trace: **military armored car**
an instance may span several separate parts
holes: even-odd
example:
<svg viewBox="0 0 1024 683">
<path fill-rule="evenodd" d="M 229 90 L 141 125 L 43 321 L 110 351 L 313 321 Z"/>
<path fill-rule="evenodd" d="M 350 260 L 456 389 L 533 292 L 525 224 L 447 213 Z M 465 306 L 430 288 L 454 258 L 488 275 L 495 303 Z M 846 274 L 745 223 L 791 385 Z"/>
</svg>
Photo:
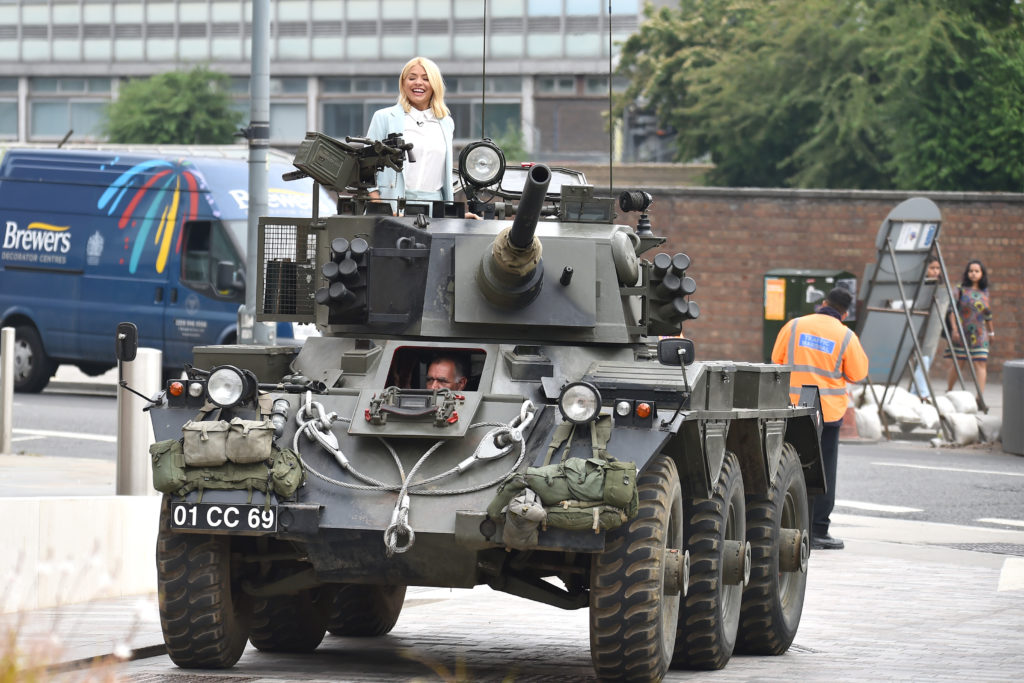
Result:
<svg viewBox="0 0 1024 683">
<path fill-rule="evenodd" d="M 402 165 L 408 148 L 400 138 L 338 140 L 310 133 L 296 155 L 293 177 L 308 176 L 339 195 L 338 205 L 311 218 L 261 217 L 257 263 L 259 320 L 315 323 L 321 333 L 299 347 L 229 346 L 198 347 L 185 379 L 170 381 L 150 411 L 157 441 L 151 450 L 155 486 L 164 493 L 156 553 L 161 621 L 170 659 L 183 668 L 228 668 L 238 660 L 247 641 L 263 651 L 314 651 L 328 634 L 371 637 L 388 633 L 399 621 L 407 586 L 472 587 L 481 585 L 568 610 L 589 609 L 592 661 L 599 679 L 657 681 L 671 668 L 723 668 L 733 653 L 781 654 L 791 645 L 801 619 L 809 553 L 808 496 L 823 491 L 817 393 L 808 387 L 792 406 L 788 366 L 700 359 L 695 341 L 679 337 L 682 323 L 699 316 L 687 254 L 662 252 L 646 212 L 652 196 L 640 190 L 599 197 L 580 172 L 538 164 L 506 167 L 500 148 L 485 139 L 464 149 L 459 165 L 466 202 L 374 202 L 367 193 L 379 168 Z M 436 362 L 451 363 L 456 377 L 433 377 Z M 243 280 L 235 273 L 223 272 L 224 287 Z M 130 355 L 132 334 L 122 334 L 122 352 Z"/>
</svg>

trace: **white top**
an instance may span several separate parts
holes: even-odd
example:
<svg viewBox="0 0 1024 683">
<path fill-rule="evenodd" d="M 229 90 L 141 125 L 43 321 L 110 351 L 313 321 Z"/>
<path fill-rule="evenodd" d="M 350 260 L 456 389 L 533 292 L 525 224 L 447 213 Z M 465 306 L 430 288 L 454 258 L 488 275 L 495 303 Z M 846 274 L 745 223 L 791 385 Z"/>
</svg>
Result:
<svg viewBox="0 0 1024 683">
<path fill-rule="evenodd" d="M 403 173 L 406 189 L 423 192 L 433 192 L 441 190 L 444 179 L 444 170 L 446 154 L 446 143 L 440 123 L 429 108 L 422 111 L 412 108 L 405 116 L 404 141 L 414 145 L 412 152 L 416 162 L 405 162 Z"/>
</svg>

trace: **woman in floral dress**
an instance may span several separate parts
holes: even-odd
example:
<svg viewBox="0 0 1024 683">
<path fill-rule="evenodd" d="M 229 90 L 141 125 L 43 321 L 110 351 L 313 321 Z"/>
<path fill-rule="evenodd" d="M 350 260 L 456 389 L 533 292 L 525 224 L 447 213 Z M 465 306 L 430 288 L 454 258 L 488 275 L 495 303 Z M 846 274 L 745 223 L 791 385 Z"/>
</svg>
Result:
<svg viewBox="0 0 1024 683">
<path fill-rule="evenodd" d="M 960 361 L 968 359 L 968 350 L 975 369 L 979 393 L 984 391 L 987 375 L 986 365 L 989 352 L 990 341 L 995 335 L 989 297 L 987 272 L 983 264 L 977 260 L 970 260 L 966 266 L 961 284 L 954 293 L 956 305 L 963 324 L 963 329 L 966 336 L 966 347 L 952 315 L 948 316 L 947 321 L 951 334 L 951 339 L 956 358 L 950 369 L 947 390 L 952 390 L 957 378 L 956 366 Z M 950 353 L 947 349 L 945 357 L 952 358 Z"/>
</svg>

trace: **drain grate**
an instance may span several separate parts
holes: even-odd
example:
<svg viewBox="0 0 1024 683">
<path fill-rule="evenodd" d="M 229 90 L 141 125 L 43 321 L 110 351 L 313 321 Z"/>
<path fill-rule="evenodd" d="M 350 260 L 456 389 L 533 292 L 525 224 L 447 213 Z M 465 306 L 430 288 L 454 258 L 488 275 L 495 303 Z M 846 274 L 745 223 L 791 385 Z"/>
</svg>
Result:
<svg viewBox="0 0 1024 683">
<path fill-rule="evenodd" d="M 1006 555 L 1020 556 L 1024 557 L 1024 545 L 1019 544 L 999 543 L 974 543 L 970 544 L 951 544 L 947 546 L 955 549 Z"/>
</svg>

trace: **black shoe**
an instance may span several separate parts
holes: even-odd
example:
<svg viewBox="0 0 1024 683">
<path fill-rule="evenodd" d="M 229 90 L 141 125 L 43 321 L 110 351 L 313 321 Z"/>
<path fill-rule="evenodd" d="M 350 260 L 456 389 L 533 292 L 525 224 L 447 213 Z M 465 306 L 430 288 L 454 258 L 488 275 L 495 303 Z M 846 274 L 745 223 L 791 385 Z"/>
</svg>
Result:
<svg viewBox="0 0 1024 683">
<path fill-rule="evenodd" d="M 811 542 L 811 548 L 817 550 L 836 550 L 843 549 L 845 546 L 844 542 L 840 539 L 835 538 L 827 534 L 823 535 L 812 535 Z"/>
</svg>

